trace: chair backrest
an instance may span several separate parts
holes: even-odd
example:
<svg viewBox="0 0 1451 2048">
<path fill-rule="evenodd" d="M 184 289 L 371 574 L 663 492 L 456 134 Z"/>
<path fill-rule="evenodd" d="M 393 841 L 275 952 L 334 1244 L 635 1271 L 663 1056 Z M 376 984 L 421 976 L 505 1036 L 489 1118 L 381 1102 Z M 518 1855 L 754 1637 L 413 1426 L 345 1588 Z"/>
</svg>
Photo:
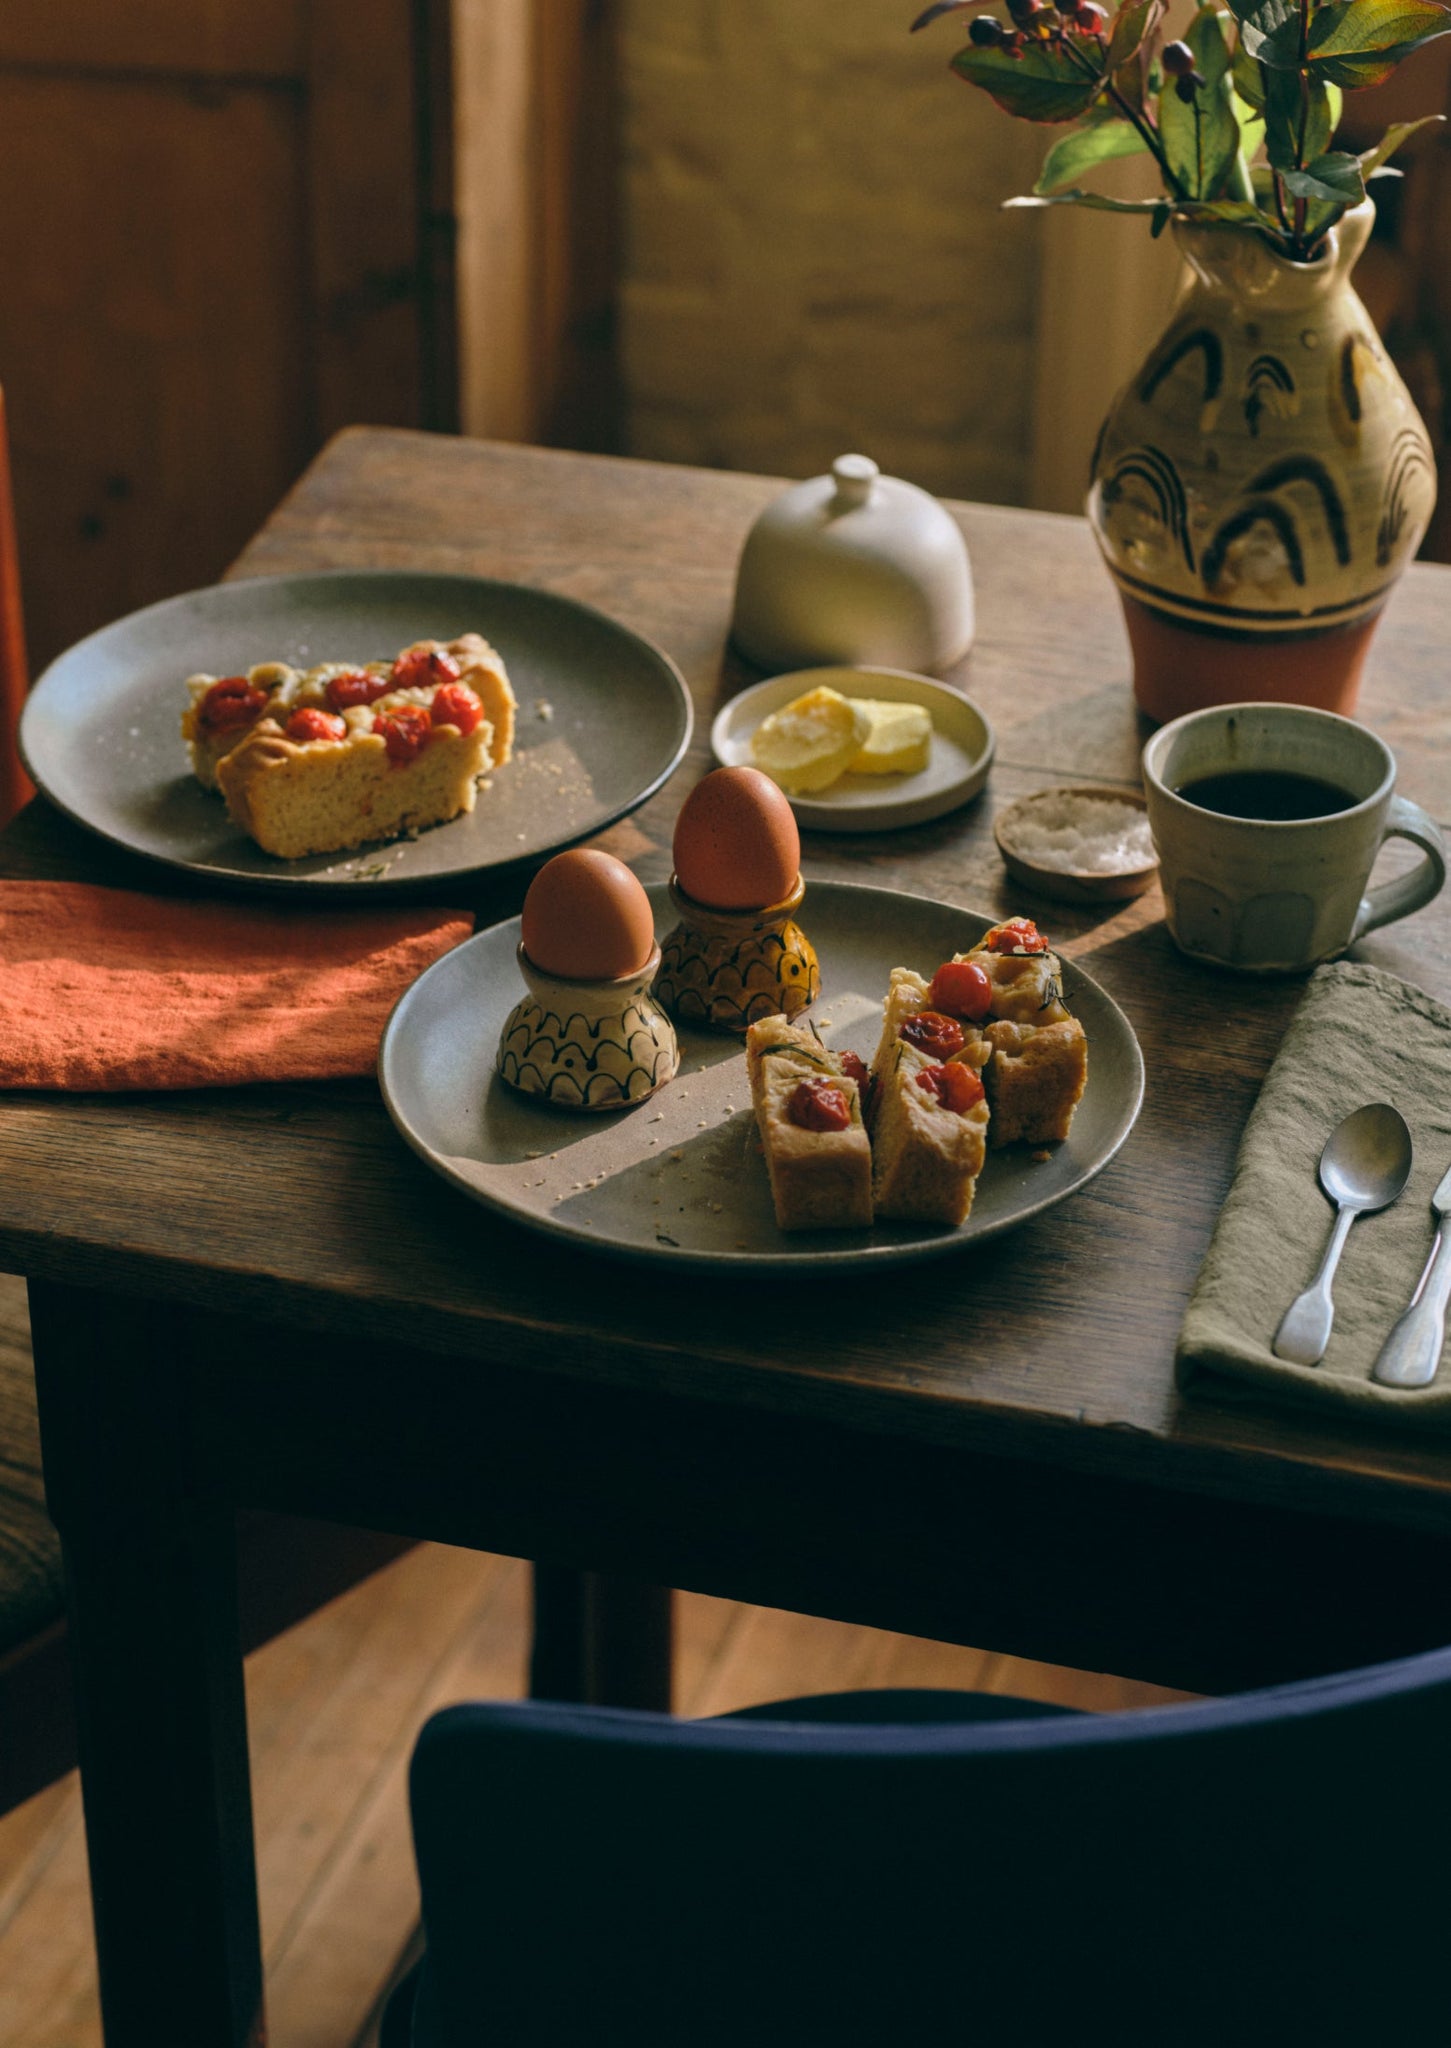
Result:
<svg viewBox="0 0 1451 2048">
<path fill-rule="evenodd" d="M 1451 2031 L 1443 1835 L 1451 1786 L 1451 1651 L 1221 1702 L 1116 1715 L 871 1727 L 752 1718 L 686 1723 L 646 1714 L 550 1705 L 472 1705 L 448 1709 L 425 1726 L 413 1760 L 412 1797 L 427 1946 L 411 2034 L 416 2048 L 536 2043 L 759 2044 L 1120 2042 L 1134 2048 L 1257 2043 L 1400 2043 L 1410 2022 L 1438 2012 Z"/>
<path fill-rule="evenodd" d="M 28 681 L 17 546 L 10 472 L 7 424 L 3 389 L 0 389 L 0 827 L 35 793 L 21 763 L 15 738 Z"/>
</svg>

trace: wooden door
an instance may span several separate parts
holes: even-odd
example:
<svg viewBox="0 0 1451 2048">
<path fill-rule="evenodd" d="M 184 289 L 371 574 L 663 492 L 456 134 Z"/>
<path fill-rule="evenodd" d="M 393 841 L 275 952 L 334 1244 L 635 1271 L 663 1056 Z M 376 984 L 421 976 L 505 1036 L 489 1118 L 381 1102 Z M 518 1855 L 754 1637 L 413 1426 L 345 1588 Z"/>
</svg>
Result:
<svg viewBox="0 0 1451 2048">
<path fill-rule="evenodd" d="M 143 603 L 216 577 L 329 434 L 350 422 L 453 426 L 451 214 L 439 206 L 430 114 L 439 87 L 429 62 L 447 50 L 429 6 L 397 0 L 9 0 L 0 18 L 0 382 L 8 398 L 28 636 L 35 668 L 85 632 Z"/>
</svg>

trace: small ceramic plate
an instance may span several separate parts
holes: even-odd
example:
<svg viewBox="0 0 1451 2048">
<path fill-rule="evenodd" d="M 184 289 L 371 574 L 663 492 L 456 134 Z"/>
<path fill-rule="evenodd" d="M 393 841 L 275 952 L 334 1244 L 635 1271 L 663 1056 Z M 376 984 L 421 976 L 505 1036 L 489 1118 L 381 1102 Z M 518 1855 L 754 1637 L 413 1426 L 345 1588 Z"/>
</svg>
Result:
<svg viewBox="0 0 1451 2048">
<path fill-rule="evenodd" d="M 1147 818 L 1146 804 L 1139 794 L 1093 785 L 1049 788 L 1022 798 L 1005 808 L 994 821 L 994 835 L 1006 868 L 1016 880 L 1056 900 L 1083 903 L 1130 899 L 1147 891 L 1158 874 L 1158 853 L 1150 846 L 1149 858 L 1108 870 L 1084 867 L 1063 868 L 1047 865 L 1023 843 L 1035 826 L 1040 830 L 1058 825 L 1066 805 L 1083 818 L 1084 831 L 1093 830 L 1093 812 L 1110 806 L 1127 807 Z"/>
<path fill-rule="evenodd" d="M 332 573 L 238 580 L 173 598 L 117 621 L 72 647 L 44 672 L 26 702 L 19 733 L 22 752 L 36 785 L 61 811 L 121 847 L 215 882 L 296 894 L 406 889 L 542 856 L 599 831 L 646 800 L 679 764 L 692 734 L 692 706 L 684 681 L 667 655 L 592 607 L 525 585 L 447 574 L 381 571 Z M 205 791 L 192 775 L 179 729 L 190 673 L 230 674 L 271 658 L 304 665 L 330 658 L 358 661 L 388 657 L 420 637 L 450 639 L 470 629 L 484 634 L 504 658 L 519 704 L 515 756 L 481 786 L 474 812 L 406 839 L 288 862 L 267 854 L 230 822 L 219 795 Z"/>
<path fill-rule="evenodd" d="M 471 1198 L 557 1240 L 682 1267 L 820 1271 L 906 1263 L 976 1245 L 1070 1196 L 1112 1159 L 1135 1123 L 1143 1094 L 1143 1062 L 1132 1027 L 1105 992 L 1070 961 L 1063 964 L 1065 998 L 1084 1024 L 1089 1050 L 1089 1078 L 1068 1139 L 1037 1160 L 1021 1145 L 989 1154 L 966 1225 L 882 1223 L 865 1230 L 785 1234 L 776 1225 L 764 1161 L 759 1154 L 742 1045 L 735 1039 L 681 1030 L 682 1066 L 676 1080 L 632 1110 L 583 1117 L 515 1093 L 493 1071 L 501 1029 L 523 988 L 515 958 L 520 922 L 514 918 L 474 937 L 428 969 L 397 1004 L 381 1043 L 380 1078 L 385 1101 L 402 1136 L 429 1166 Z M 812 882 L 800 918 L 820 957 L 824 994 L 809 1012 L 826 1043 L 871 1058 L 879 1035 L 883 998 L 892 966 L 911 965 L 926 973 L 978 940 L 993 920 L 939 902 L 848 884 Z M 659 935 L 675 921 L 667 890 L 659 884 L 649 891 Z"/>
<path fill-rule="evenodd" d="M 964 805 L 979 793 L 987 780 L 995 749 L 995 735 L 984 714 L 964 695 L 933 678 L 897 670 L 861 667 L 822 667 L 776 676 L 741 693 L 723 708 L 712 725 L 711 741 L 716 760 L 726 766 L 751 765 L 750 738 L 757 726 L 771 713 L 818 686 L 830 687 L 844 696 L 921 704 L 931 713 L 934 729 L 929 767 L 916 774 L 881 776 L 846 775 L 817 795 L 789 798 L 799 824 L 808 829 L 843 832 L 887 831 L 926 822 Z"/>
</svg>

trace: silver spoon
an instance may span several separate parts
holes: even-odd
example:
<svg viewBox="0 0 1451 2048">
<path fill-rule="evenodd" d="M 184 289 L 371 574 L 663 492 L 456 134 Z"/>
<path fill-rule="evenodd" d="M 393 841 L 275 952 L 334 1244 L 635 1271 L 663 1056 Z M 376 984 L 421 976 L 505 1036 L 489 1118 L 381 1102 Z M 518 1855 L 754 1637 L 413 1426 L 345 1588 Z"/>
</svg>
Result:
<svg viewBox="0 0 1451 2048">
<path fill-rule="evenodd" d="M 1371 1377 L 1381 1384 L 1404 1387 L 1428 1386 L 1436 1375 L 1444 1343 L 1447 1306 L 1451 1293 L 1451 1172 L 1447 1173 L 1435 1190 L 1430 1205 L 1439 1222 L 1431 1251 L 1411 1302 L 1386 1339 L 1373 1368 Z"/>
<path fill-rule="evenodd" d="M 1407 1184 L 1412 1162 L 1411 1136 L 1402 1115 L 1388 1103 L 1363 1105 L 1345 1117 L 1330 1135 L 1321 1154 L 1318 1177 L 1323 1190 L 1338 1206 L 1337 1218 L 1318 1272 L 1308 1288 L 1289 1306 L 1276 1334 L 1272 1348 L 1276 1357 L 1308 1367 L 1321 1362 L 1328 1344 L 1334 1315 L 1331 1285 L 1350 1227 L 1357 1214 L 1377 1212 L 1394 1202 Z"/>
</svg>

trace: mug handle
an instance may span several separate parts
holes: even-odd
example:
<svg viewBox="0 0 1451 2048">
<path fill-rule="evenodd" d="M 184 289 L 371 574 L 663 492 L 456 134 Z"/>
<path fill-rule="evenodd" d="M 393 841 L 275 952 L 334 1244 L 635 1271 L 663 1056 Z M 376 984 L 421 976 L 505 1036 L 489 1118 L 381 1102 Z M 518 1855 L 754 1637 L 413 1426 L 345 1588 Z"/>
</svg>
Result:
<svg viewBox="0 0 1451 2048">
<path fill-rule="evenodd" d="M 1371 890 L 1362 901 L 1351 933 L 1350 944 L 1374 930 L 1414 912 L 1432 900 L 1440 891 L 1446 879 L 1446 853 L 1441 831 L 1429 815 L 1412 801 L 1396 795 L 1389 804 L 1384 837 L 1401 836 L 1420 846 L 1425 856 L 1408 874 Z"/>
</svg>

